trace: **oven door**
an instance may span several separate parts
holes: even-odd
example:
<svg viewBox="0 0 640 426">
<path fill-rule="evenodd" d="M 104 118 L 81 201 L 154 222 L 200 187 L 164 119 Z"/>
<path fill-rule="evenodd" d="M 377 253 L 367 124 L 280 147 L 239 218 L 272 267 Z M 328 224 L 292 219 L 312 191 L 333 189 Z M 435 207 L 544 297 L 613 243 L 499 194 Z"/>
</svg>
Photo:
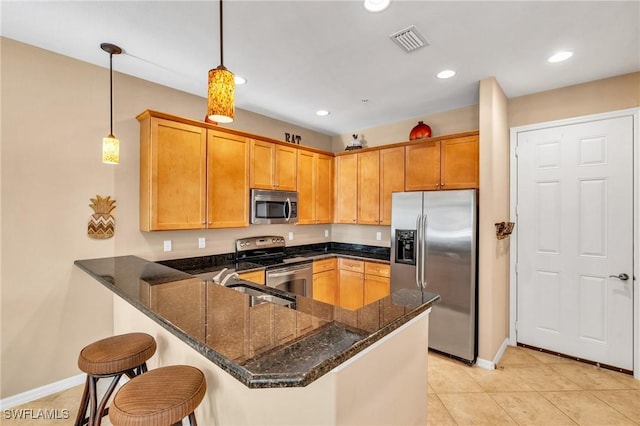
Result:
<svg viewBox="0 0 640 426">
<path fill-rule="evenodd" d="M 302 264 L 290 265 L 266 270 L 266 285 L 287 292 L 307 297 L 312 298 L 312 283 L 313 277 L 312 262 Z"/>
</svg>

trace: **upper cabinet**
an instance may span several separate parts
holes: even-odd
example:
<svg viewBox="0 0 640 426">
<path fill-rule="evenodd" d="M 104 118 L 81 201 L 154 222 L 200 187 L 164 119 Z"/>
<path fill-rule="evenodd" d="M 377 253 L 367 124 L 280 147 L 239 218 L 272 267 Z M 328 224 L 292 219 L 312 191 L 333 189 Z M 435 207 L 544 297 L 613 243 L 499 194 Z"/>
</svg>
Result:
<svg viewBox="0 0 640 426">
<path fill-rule="evenodd" d="M 254 139 L 251 143 L 250 187 L 252 188 L 297 191 L 297 148 Z"/>
<path fill-rule="evenodd" d="M 139 116 L 141 133 L 140 146 L 140 229 L 145 231 L 237 227 L 248 226 L 248 214 L 249 140 L 242 136 L 221 132 L 190 124 L 158 117 L 147 111 Z"/>
<path fill-rule="evenodd" d="M 298 224 L 308 224 L 333 223 L 333 157 L 331 156 L 301 149 L 298 149 L 298 156 L 297 167 L 298 173 L 297 178 L 298 198 L 299 202 L 298 213 Z"/>
<path fill-rule="evenodd" d="M 478 188 L 479 180 L 478 135 L 424 142 L 405 146 L 405 165 L 406 171 L 405 190 L 409 191 L 418 190 L 429 190 Z"/>
<path fill-rule="evenodd" d="M 336 221 L 340 223 L 351 223 L 381 225 L 391 225 L 391 192 L 404 190 L 404 147 L 398 147 L 370 150 L 337 157 L 337 195 L 338 217 Z"/>
</svg>

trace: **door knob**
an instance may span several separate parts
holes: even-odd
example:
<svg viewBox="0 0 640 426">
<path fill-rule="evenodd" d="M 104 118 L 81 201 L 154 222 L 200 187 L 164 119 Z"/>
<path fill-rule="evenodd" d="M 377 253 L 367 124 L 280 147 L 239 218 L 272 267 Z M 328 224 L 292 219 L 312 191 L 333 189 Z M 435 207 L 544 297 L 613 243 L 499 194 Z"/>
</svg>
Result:
<svg viewBox="0 0 640 426">
<path fill-rule="evenodd" d="M 629 275 L 625 273 L 621 273 L 618 275 L 611 275 L 608 277 L 617 278 L 620 280 L 625 281 L 629 279 Z"/>
</svg>

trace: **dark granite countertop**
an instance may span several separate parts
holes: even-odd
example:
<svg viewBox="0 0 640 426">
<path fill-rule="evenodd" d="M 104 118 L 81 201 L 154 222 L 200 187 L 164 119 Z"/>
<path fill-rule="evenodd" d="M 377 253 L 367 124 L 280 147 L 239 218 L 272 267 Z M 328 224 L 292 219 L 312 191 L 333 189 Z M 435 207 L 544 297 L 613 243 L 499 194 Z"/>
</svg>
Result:
<svg viewBox="0 0 640 426">
<path fill-rule="evenodd" d="M 254 287 L 273 296 L 282 295 L 296 301 L 289 307 L 276 303 L 257 303 L 247 294 L 206 281 L 164 265 L 133 256 L 123 256 L 110 258 L 78 260 L 74 263 L 101 283 L 250 388 L 298 387 L 307 385 L 430 308 L 439 299 L 438 295 L 405 289 L 354 311 L 334 306 L 238 280 L 245 287 Z M 324 252 L 328 255 L 341 254 Z"/>
</svg>

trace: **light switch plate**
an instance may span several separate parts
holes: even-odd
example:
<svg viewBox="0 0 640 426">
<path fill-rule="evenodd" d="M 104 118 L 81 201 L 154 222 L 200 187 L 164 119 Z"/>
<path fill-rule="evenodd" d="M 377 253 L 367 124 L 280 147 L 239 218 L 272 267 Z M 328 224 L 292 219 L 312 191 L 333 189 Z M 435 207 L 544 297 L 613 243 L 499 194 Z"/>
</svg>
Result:
<svg viewBox="0 0 640 426">
<path fill-rule="evenodd" d="M 379 232 L 376 232 L 376 240 L 380 241 L 382 239 L 381 232 L 377 231 Z"/>
<path fill-rule="evenodd" d="M 289 240 L 293 240 L 294 239 L 293 232 L 289 232 L 288 234 L 288 238 Z"/>
<path fill-rule="evenodd" d="M 198 248 L 202 249 L 206 247 L 206 238 L 204 237 L 199 237 L 198 240 Z"/>
<path fill-rule="evenodd" d="M 325 237 L 329 237 L 329 230 L 327 229 L 324 230 L 324 235 Z"/>
<path fill-rule="evenodd" d="M 164 252 L 168 252 L 172 251 L 172 241 L 170 240 L 165 240 L 164 243 L 163 248 L 164 246 Z"/>
</svg>

